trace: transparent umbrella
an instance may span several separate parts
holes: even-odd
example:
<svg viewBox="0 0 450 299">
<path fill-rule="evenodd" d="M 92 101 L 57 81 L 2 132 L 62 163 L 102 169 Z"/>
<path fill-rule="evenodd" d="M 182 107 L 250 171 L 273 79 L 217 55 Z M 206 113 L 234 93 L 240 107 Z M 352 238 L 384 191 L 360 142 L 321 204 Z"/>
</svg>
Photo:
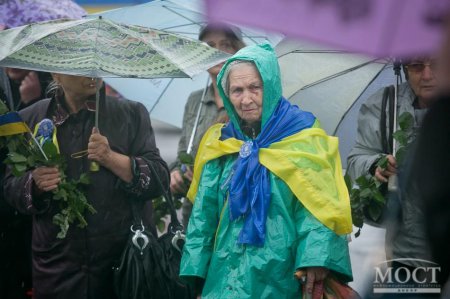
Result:
<svg viewBox="0 0 450 299">
<path fill-rule="evenodd" d="M 323 48 L 313 44 L 289 39 L 285 39 L 277 45 L 276 49 L 281 70 L 283 91 L 284 96 L 304 110 L 311 111 L 320 121 L 323 128 L 331 135 L 339 135 L 341 155 L 344 159 L 350 149 L 356 135 L 356 120 L 360 104 L 382 86 L 396 85 L 396 77 L 394 73 L 392 61 L 388 59 L 374 59 L 369 57 L 347 52 Z"/>
<path fill-rule="evenodd" d="M 109 78 L 104 80 L 125 97 L 143 103 L 150 112 L 151 117 L 181 128 L 185 103 L 189 95 L 193 91 L 204 88 L 207 81 L 208 74 L 205 72 L 191 79 L 152 79 L 148 80 L 122 79 Z M 156 0 L 144 4 L 121 8 L 87 16 L 88 18 L 101 16 L 114 21 L 161 29 L 191 38 L 197 39 L 201 26 L 205 25 L 207 20 L 203 6 L 203 1 L 195 0 L 188 1 L 172 0 Z M 276 34 L 239 26 L 242 31 L 244 41 L 247 45 L 266 42 L 276 45 L 282 38 L 282 34 Z"/>
</svg>

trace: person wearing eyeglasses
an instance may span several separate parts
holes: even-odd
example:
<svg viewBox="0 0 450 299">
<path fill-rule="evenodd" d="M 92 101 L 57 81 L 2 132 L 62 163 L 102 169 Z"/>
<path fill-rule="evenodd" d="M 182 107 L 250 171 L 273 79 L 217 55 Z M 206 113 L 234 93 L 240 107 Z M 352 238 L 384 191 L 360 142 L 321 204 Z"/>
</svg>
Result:
<svg viewBox="0 0 450 299">
<path fill-rule="evenodd" d="M 366 214 L 366 223 L 378 226 L 386 227 L 386 260 L 394 259 L 393 268 L 406 267 L 412 270 L 425 265 L 422 260 L 430 261 L 431 257 L 423 227 L 423 215 L 415 187 L 404 189 L 398 196 L 399 200 L 392 200 L 393 196 L 388 196 L 387 187 L 389 178 L 396 175 L 402 168 L 401 162 L 396 160 L 393 148 L 391 135 L 400 128 L 398 117 L 407 112 L 412 116 L 413 124 L 404 132 L 409 145 L 416 139 L 423 120 L 427 111 L 435 101 L 439 85 L 437 73 L 437 60 L 432 57 L 415 57 L 403 62 L 402 66 L 406 81 L 398 86 L 398 96 L 396 106 L 396 128 L 394 128 L 390 118 L 389 92 L 386 88 L 382 88 L 367 100 L 361 107 L 359 112 L 356 142 L 348 157 L 347 172 L 354 181 L 361 176 L 372 177 L 382 185 L 387 203 L 386 209 L 379 219 L 371 219 Z M 387 167 L 377 166 L 382 157 L 387 157 Z M 395 225 L 385 222 L 390 216 L 395 220 Z M 397 213 L 391 214 L 395 206 Z M 396 259 L 405 259 L 400 262 Z"/>
<path fill-rule="evenodd" d="M 389 177 L 395 174 L 397 170 L 397 162 L 392 154 L 387 155 L 388 161 L 388 166 L 384 169 L 376 165 L 383 151 L 380 130 L 380 117 L 381 113 L 382 99 L 385 87 L 377 92 L 362 105 L 360 110 L 358 122 L 358 134 L 356 143 L 349 155 L 347 172 L 355 179 L 362 175 L 370 174 L 382 183 L 387 183 Z M 399 85 L 398 91 L 397 110 L 397 117 L 407 111 L 414 116 L 414 122 L 413 131 L 409 132 L 410 138 L 414 138 L 423 118 L 427 110 L 434 101 L 434 97 L 437 91 L 438 83 L 435 72 L 437 64 L 435 59 L 430 58 L 418 57 L 403 63 L 403 69 L 405 77 L 407 81 Z M 386 114 L 388 114 L 389 107 L 386 107 Z"/>
</svg>

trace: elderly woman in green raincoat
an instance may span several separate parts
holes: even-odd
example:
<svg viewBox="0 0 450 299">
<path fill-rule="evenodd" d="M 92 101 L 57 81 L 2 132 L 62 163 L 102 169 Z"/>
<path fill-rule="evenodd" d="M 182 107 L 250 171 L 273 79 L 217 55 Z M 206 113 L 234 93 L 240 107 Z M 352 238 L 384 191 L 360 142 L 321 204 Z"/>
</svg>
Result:
<svg viewBox="0 0 450 299">
<path fill-rule="evenodd" d="M 349 197 L 342 177 L 337 138 L 327 136 L 311 113 L 302 111 L 282 97 L 280 74 L 277 58 L 269 44 L 243 48 L 226 62 L 218 77 L 217 84 L 230 120 L 226 125 L 218 124 L 211 127 L 202 139 L 194 168 L 195 177 L 187 196 L 194 202 L 193 212 L 189 222 L 186 243 L 183 250 L 180 272 L 181 277 L 195 284 L 202 298 L 300 298 L 301 292 L 298 281 L 294 277 L 294 272 L 300 268 L 307 273 L 306 292 L 312 292 L 316 282 L 321 281 L 331 272 L 343 282 L 351 281 L 352 277 L 346 234 L 350 233 L 352 228 Z"/>
</svg>

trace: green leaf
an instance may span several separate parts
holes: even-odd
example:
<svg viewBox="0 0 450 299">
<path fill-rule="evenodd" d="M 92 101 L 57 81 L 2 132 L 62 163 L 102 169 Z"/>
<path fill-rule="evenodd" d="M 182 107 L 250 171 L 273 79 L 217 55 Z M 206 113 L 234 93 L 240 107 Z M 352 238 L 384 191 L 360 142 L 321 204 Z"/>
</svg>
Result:
<svg viewBox="0 0 450 299">
<path fill-rule="evenodd" d="M 30 156 L 27 157 L 27 162 L 28 166 L 32 168 L 33 167 L 35 166 L 35 159 L 34 157 L 30 155 Z"/>
<path fill-rule="evenodd" d="M 402 131 L 407 131 L 413 128 L 414 122 L 414 118 L 412 114 L 408 112 L 403 112 L 398 118 L 398 122 L 400 127 Z"/>
<path fill-rule="evenodd" d="M 382 155 L 378 161 L 377 164 L 377 166 L 384 170 L 385 169 L 387 168 L 388 164 L 388 160 L 386 155 Z"/>
<path fill-rule="evenodd" d="M 159 219 L 156 224 L 157 228 L 159 232 L 163 232 L 165 228 L 165 222 L 163 220 Z"/>
<path fill-rule="evenodd" d="M 350 176 L 347 172 L 344 177 L 344 179 L 346 186 L 350 193 L 350 190 L 351 192 L 353 186 L 352 185 L 352 181 Z"/>
<path fill-rule="evenodd" d="M 373 199 L 380 204 L 384 206 L 385 202 L 385 198 L 382 194 L 377 188 L 372 194 L 373 195 Z"/>
<path fill-rule="evenodd" d="M 372 190 L 370 188 L 367 188 L 360 190 L 360 197 L 363 198 L 371 198 L 372 196 Z"/>
<path fill-rule="evenodd" d="M 369 215 L 372 220 L 377 221 L 380 217 L 382 212 L 382 208 L 380 206 L 376 205 L 369 205 L 368 208 Z"/>
<path fill-rule="evenodd" d="M 8 154 L 9 160 L 14 163 L 25 163 L 27 162 L 27 158 L 23 155 L 19 154 L 15 152 Z"/>
<path fill-rule="evenodd" d="M 54 215 L 53 219 L 53 223 L 59 226 L 60 227 L 60 231 L 57 235 L 57 238 L 62 239 L 66 237 L 69 227 L 69 219 L 68 217 L 61 214 L 62 213 L 58 213 Z"/>
<path fill-rule="evenodd" d="M 370 184 L 370 180 L 365 176 L 359 176 L 355 181 L 361 190 L 362 189 L 369 188 L 371 183 Z"/>
<path fill-rule="evenodd" d="M 400 145 L 404 146 L 408 144 L 408 136 L 406 132 L 404 131 L 399 131 L 401 130 L 397 131 L 393 134 L 393 138 L 398 141 Z"/>
<path fill-rule="evenodd" d="M 193 156 L 184 152 L 180 152 L 178 156 L 181 163 L 191 166 L 194 164 L 194 160 L 195 160 Z"/>
<path fill-rule="evenodd" d="M 5 103 L 4 102 L 5 99 L 0 99 L 0 115 L 7 114 L 5 113 L 9 112 L 9 110 Z"/>
<path fill-rule="evenodd" d="M 42 148 L 48 159 L 50 159 L 54 158 L 58 155 L 58 151 L 56 146 L 51 140 L 47 140 L 42 146 Z"/>
<path fill-rule="evenodd" d="M 79 182 L 81 184 L 88 185 L 90 183 L 90 179 L 88 174 L 84 173 L 80 175 Z"/>
<path fill-rule="evenodd" d="M 53 198 L 53 199 L 57 200 L 62 199 L 66 201 L 68 195 L 66 190 L 60 187 L 55 191 Z"/>
<path fill-rule="evenodd" d="M 23 175 L 26 171 L 27 169 L 27 165 L 24 163 L 15 163 L 17 164 L 13 164 L 12 169 L 14 175 L 19 177 Z"/>
</svg>

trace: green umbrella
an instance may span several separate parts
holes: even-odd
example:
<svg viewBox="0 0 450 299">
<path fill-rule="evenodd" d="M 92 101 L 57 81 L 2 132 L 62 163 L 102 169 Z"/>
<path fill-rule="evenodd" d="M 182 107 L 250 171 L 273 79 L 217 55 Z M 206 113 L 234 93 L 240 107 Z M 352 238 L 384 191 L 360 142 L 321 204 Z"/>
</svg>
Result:
<svg viewBox="0 0 450 299">
<path fill-rule="evenodd" d="M 100 17 L 93 19 L 71 20 L 58 20 L 32 24 L 7 30 L 0 32 L 0 66 L 52 72 L 91 77 L 173 78 L 182 77 L 191 77 L 225 60 L 229 55 L 212 48 L 207 45 L 196 40 L 165 31 L 131 25 L 120 24 Z"/>
<path fill-rule="evenodd" d="M 92 19 L 68 20 L 64 19 L 31 24 L 7 30 L 0 32 L 0 66 L 26 69 L 98 78 L 103 77 L 153 78 L 170 78 L 191 77 L 227 59 L 230 55 L 215 49 L 202 42 L 166 31 L 137 26 L 118 23 L 100 17 Z M 98 127 L 98 117 L 96 113 L 96 127 Z"/>
</svg>

